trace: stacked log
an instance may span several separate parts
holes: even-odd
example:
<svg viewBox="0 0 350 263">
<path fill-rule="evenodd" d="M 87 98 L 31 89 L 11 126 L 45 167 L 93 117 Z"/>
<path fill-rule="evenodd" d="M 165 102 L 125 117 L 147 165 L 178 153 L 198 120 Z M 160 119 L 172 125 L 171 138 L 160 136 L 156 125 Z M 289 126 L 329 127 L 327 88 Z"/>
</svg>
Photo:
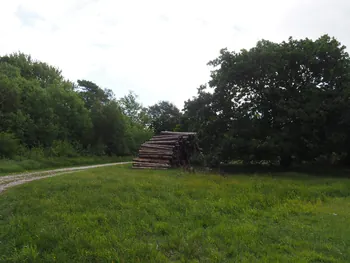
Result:
<svg viewBox="0 0 350 263">
<path fill-rule="evenodd" d="M 142 144 L 139 150 L 138 157 L 133 160 L 133 168 L 144 169 L 167 169 L 172 167 L 176 167 L 184 165 L 188 165 L 191 155 L 198 149 L 196 133 L 192 132 L 174 132 L 164 131 L 159 134 L 153 137 L 148 141 Z"/>
</svg>

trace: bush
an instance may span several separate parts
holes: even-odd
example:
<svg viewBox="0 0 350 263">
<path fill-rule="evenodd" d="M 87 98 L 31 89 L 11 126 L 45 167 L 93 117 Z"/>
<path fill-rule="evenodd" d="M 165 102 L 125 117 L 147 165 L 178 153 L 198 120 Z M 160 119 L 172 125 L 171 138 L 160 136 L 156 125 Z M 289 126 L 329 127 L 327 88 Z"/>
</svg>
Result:
<svg viewBox="0 0 350 263">
<path fill-rule="evenodd" d="M 17 153 L 17 151 L 19 147 L 19 141 L 12 133 L 0 132 L 0 157 L 7 158 L 13 158 Z"/>
<path fill-rule="evenodd" d="M 52 146 L 50 150 L 51 151 L 51 155 L 57 157 L 77 157 L 78 155 L 77 151 L 74 149 L 73 145 L 66 141 L 63 141 L 58 140 L 54 141 Z"/>
<path fill-rule="evenodd" d="M 45 152 L 44 148 L 43 148 L 39 146 L 40 147 L 34 147 L 29 150 L 27 154 L 27 157 L 30 159 L 36 160 L 40 160 L 44 158 L 45 158 L 46 155 Z"/>
</svg>

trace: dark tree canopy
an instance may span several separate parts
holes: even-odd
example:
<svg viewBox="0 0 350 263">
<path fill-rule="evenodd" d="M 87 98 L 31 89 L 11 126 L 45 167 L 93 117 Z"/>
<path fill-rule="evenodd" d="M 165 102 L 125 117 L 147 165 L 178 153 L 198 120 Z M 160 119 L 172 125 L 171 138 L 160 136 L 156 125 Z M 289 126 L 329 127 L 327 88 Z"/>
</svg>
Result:
<svg viewBox="0 0 350 263">
<path fill-rule="evenodd" d="M 199 90 L 198 97 L 188 102 L 185 107 L 185 115 L 197 122 L 191 124 L 203 129 L 203 136 L 210 137 L 211 152 L 215 147 L 222 160 L 240 159 L 245 161 L 280 160 L 282 165 L 289 165 L 293 159 L 300 161 L 310 161 L 322 155 L 329 155 L 333 153 L 340 155 L 348 151 L 348 142 L 347 135 L 348 131 L 349 93 L 349 57 L 344 47 L 335 39 L 326 35 L 314 41 L 309 39 L 296 40 L 291 38 L 286 42 L 278 43 L 262 40 L 252 49 L 239 52 L 230 52 L 226 49 L 221 50 L 219 57 L 208 64 L 214 67 L 209 84 L 213 91 L 212 95 Z M 212 133 L 214 125 L 216 132 Z M 205 102 L 204 97 L 210 98 Z"/>
<path fill-rule="evenodd" d="M 177 126 L 180 122 L 181 116 L 182 115 L 179 109 L 173 104 L 167 101 L 160 101 L 160 102 L 154 105 L 149 107 L 148 112 L 149 115 L 151 119 L 151 127 L 154 131 L 157 134 L 161 132 L 162 131 L 173 131 Z"/>
</svg>

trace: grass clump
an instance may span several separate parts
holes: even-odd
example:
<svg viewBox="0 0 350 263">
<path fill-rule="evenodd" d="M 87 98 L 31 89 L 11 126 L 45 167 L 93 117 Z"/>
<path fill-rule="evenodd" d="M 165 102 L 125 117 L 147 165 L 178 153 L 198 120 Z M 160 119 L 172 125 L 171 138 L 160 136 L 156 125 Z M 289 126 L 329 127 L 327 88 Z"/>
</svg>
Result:
<svg viewBox="0 0 350 263">
<path fill-rule="evenodd" d="M 37 181 L 8 190 L 0 196 L 0 262 L 350 262 L 350 229 L 348 225 L 350 214 L 350 183 L 349 179 L 319 178 L 296 173 L 278 177 L 265 175 L 234 176 L 222 177 L 217 175 L 189 174 L 181 173 L 177 170 L 161 171 L 132 170 L 124 167 L 106 167 Z"/>
</svg>

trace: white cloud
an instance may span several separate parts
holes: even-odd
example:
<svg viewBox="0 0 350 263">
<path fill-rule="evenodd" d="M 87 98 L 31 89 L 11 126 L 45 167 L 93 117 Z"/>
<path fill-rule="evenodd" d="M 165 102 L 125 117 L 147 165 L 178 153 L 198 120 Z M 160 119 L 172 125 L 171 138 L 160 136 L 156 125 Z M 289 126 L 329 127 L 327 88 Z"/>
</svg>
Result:
<svg viewBox="0 0 350 263">
<path fill-rule="evenodd" d="M 291 0 L 287 1 L 269 0 L 262 1 L 256 0 L 235 1 L 231 0 L 219 0 L 215 1 L 197 0 L 186 1 L 154 0 L 145 1 L 141 0 L 122 1 L 104 0 L 63 0 L 59 1 L 45 0 L 17 0 L 4 2 L 0 11 L 0 33 L 2 37 L 0 44 L 0 55 L 21 51 L 62 69 L 64 76 L 74 81 L 83 78 L 96 82 L 99 86 L 111 88 L 119 98 L 132 89 L 138 94 L 145 105 L 152 104 L 160 100 L 169 100 L 182 107 L 184 101 L 196 94 L 196 88 L 209 80 L 209 68 L 205 65 L 208 61 L 217 57 L 220 49 L 225 47 L 236 50 L 253 46 L 261 38 L 277 41 L 285 40 L 290 36 L 316 38 L 325 33 L 335 36 L 345 45 L 350 45 L 348 30 L 350 26 L 350 3 L 345 0 L 321 0 L 316 3 L 312 0 Z"/>
</svg>

